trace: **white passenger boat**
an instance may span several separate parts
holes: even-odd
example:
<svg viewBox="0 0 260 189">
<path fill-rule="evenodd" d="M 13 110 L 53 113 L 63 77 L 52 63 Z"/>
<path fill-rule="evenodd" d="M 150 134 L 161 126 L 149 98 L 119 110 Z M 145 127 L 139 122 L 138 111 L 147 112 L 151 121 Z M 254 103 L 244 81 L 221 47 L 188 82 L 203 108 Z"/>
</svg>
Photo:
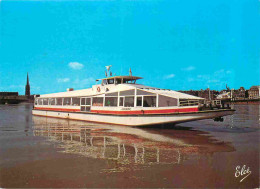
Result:
<svg viewBox="0 0 260 189">
<path fill-rule="evenodd" d="M 143 126 L 170 123 L 178 123 L 204 119 L 215 118 L 233 114 L 234 110 L 230 109 L 225 109 L 203 110 L 199 107 L 203 104 L 204 99 L 202 98 L 186 94 L 171 90 L 151 87 L 137 84 L 137 80 L 142 79 L 141 77 L 132 76 L 130 71 L 129 76 L 112 76 L 97 80 L 100 84 L 93 85 L 92 88 L 80 90 L 75 90 L 70 89 L 65 92 L 56 93 L 41 95 L 35 99 L 35 104 L 32 113 L 34 115 L 87 121 L 130 126 Z"/>
</svg>

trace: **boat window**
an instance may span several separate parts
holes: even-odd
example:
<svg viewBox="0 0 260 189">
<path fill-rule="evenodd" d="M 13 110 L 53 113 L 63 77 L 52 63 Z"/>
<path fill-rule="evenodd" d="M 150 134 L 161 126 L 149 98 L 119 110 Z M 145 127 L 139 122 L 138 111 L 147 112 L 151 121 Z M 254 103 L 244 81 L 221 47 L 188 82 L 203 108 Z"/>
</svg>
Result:
<svg viewBox="0 0 260 189">
<path fill-rule="evenodd" d="M 81 105 L 86 105 L 86 98 L 81 98 Z"/>
<path fill-rule="evenodd" d="M 43 99 L 38 99 L 38 101 L 39 105 L 43 105 Z"/>
<path fill-rule="evenodd" d="M 80 104 L 80 98 L 72 98 L 72 105 L 75 106 L 79 106 Z"/>
<path fill-rule="evenodd" d="M 122 79 L 117 78 L 116 80 L 116 84 L 121 84 L 122 83 Z"/>
<path fill-rule="evenodd" d="M 86 98 L 86 105 L 91 105 L 91 98 Z"/>
<path fill-rule="evenodd" d="M 131 84 L 132 82 L 132 84 L 137 82 L 135 81 L 137 80 L 131 79 L 123 79 L 123 83 Z"/>
<path fill-rule="evenodd" d="M 92 106 L 103 106 L 103 97 L 93 97 L 92 100 Z"/>
<path fill-rule="evenodd" d="M 49 98 L 49 105 L 55 105 L 55 98 Z"/>
<path fill-rule="evenodd" d="M 143 107 L 156 107 L 156 96 L 143 96 Z"/>
<path fill-rule="evenodd" d="M 67 98 L 69 97 L 63 99 L 63 103 L 64 107 L 66 105 L 71 105 L 71 98 Z"/>
<path fill-rule="evenodd" d="M 85 111 L 89 112 L 90 110 L 90 106 L 81 106 L 81 111 Z"/>
<path fill-rule="evenodd" d="M 43 100 L 43 105 L 48 105 L 48 100 L 49 99 L 45 98 Z"/>
<path fill-rule="evenodd" d="M 124 104 L 124 97 L 120 97 L 120 99 L 119 106 L 123 106 Z"/>
<path fill-rule="evenodd" d="M 35 105 L 39 104 L 38 103 L 38 99 L 35 99 Z"/>
<path fill-rule="evenodd" d="M 56 98 L 56 105 L 62 105 L 62 98 Z"/>
<path fill-rule="evenodd" d="M 120 92 L 120 96 L 126 96 L 135 95 L 135 91 L 133 88 L 132 90 L 122 91 Z"/>
<path fill-rule="evenodd" d="M 90 111 L 91 99 L 92 98 L 81 98 L 81 108 L 80 106 L 81 110 L 82 111 Z"/>
<path fill-rule="evenodd" d="M 124 107 L 134 107 L 134 97 L 125 97 Z"/>
<path fill-rule="evenodd" d="M 101 83 L 102 86 L 107 84 L 107 80 L 105 78 L 103 81 L 102 79 L 102 85 Z"/>
<path fill-rule="evenodd" d="M 164 107 L 173 106 L 177 106 L 177 102 L 178 102 L 176 98 L 166 97 L 168 96 L 159 95 L 159 98 L 158 107 Z"/>
<path fill-rule="evenodd" d="M 192 99 L 179 99 L 179 105 L 182 106 L 195 106 L 199 105 L 199 100 L 194 99 L 196 100 Z"/>
<path fill-rule="evenodd" d="M 108 84 L 114 84 L 114 79 L 108 79 Z"/>
<path fill-rule="evenodd" d="M 136 100 L 136 106 L 142 106 L 142 97 L 137 97 Z"/>
<path fill-rule="evenodd" d="M 105 100 L 105 106 L 117 106 L 118 98 L 116 97 L 106 97 Z"/>
</svg>

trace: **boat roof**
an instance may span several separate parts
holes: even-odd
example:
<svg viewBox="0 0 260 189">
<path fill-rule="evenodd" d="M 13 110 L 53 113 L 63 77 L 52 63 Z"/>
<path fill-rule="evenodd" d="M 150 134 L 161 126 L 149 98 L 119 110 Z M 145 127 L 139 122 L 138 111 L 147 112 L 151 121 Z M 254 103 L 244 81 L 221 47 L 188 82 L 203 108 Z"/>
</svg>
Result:
<svg viewBox="0 0 260 189">
<path fill-rule="evenodd" d="M 52 97 L 73 97 L 88 96 L 92 96 L 101 95 L 103 94 L 115 92 L 129 90 L 137 88 L 137 89 L 145 91 L 152 93 L 166 96 L 181 99 L 191 99 L 202 100 L 205 98 L 202 98 L 179 92 L 167 89 L 163 89 L 152 87 L 147 86 L 138 84 L 120 84 L 115 86 L 110 88 L 109 92 L 98 93 L 92 88 L 80 90 L 71 91 L 48 94 L 45 94 L 40 96 L 41 98 Z"/>
<path fill-rule="evenodd" d="M 142 77 L 134 76 L 114 76 L 110 77 L 98 79 L 96 81 L 108 79 L 122 79 L 133 80 L 144 79 Z"/>
<path fill-rule="evenodd" d="M 199 97 L 183 93 L 168 89 L 153 88 L 137 87 L 137 89 L 139 89 L 143 90 L 147 92 L 155 93 L 157 94 L 166 96 L 174 98 L 183 99 L 190 99 L 199 100 L 203 100 L 204 98 Z"/>
</svg>

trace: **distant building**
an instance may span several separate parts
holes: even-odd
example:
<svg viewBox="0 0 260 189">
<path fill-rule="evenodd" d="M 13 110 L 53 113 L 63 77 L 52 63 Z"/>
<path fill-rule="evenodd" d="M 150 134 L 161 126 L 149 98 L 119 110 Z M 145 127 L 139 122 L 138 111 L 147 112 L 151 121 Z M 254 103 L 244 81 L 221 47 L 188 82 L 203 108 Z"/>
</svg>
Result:
<svg viewBox="0 0 260 189">
<path fill-rule="evenodd" d="M 25 88 L 25 95 L 29 97 L 30 97 L 30 90 L 29 77 L 27 72 L 27 82 Z"/>
<path fill-rule="evenodd" d="M 195 90 L 183 91 L 179 91 L 190 95 L 197 96 L 203 98 L 205 98 L 207 100 L 215 100 L 217 96 L 219 93 L 218 91 L 212 90 L 210 90 L 209 88 L 205 90 L 201 89 L 202 90 Z"/>
<path fill-rule="evenodd" d="M 260 95 L 260 86 L 252 86 L 248 91 L 248 98 L 251 99 L 259 99 L 260 98 L 259 93 Z"/>
<path fill-rule="evenodd" d="M 241 87 L 237 90 L 231 90 L 232 94 L 231 93 L 232 99 L 237 100 L 241 100 L 245 99 L 246 93 L 246 89 L 245 91 L 244 87 Z"/>
<path fill-rule="evenodd" d="M 0 92 L 0 96 L 4 97 L 9 96 L 18 96 L 18 92 Z"/>
</svg>

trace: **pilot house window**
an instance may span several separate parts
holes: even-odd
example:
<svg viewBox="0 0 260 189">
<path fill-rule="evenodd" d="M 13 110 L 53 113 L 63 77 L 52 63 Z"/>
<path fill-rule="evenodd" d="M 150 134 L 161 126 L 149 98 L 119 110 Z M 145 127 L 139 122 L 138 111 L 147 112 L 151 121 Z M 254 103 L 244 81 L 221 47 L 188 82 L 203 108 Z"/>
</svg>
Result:
<svg viewBox="0 0 260 189">
<path fill-rule="evenodd" d="M 114 84 L 114 79 L 108 79 L 108 84 Z"/>
</svg>

